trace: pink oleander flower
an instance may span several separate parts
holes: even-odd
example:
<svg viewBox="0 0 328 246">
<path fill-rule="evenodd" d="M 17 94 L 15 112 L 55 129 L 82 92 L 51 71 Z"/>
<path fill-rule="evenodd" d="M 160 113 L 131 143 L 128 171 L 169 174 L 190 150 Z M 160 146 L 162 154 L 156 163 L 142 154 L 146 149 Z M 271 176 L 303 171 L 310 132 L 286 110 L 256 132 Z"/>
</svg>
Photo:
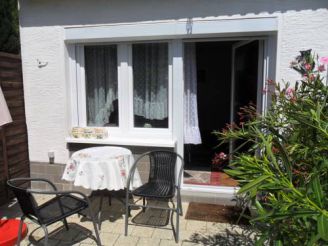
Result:
<svg viewBox="0 0 328 246">
<path fill-rule="evenodd" d="M 294 94 L 295 91 L 294 88 L 290 87 L 289 86 L 286 90 L 286 95 L 290 96 Z"/>
<path fill-rule="evenodd" d="M 288 87 L 286 90 L 285 95 L 286 93 L 286 97 L 292 101 L 295 101 L 296 99 L 295 93 L 295 89 L 291 87 Z"/>
<path fill-rule="evenodd" d="M 309 81 L 313 81 L 315 79 L 315 75 L 314 74 L 310 74 L 309 79 Z"/>
<path fill-rule="evenodd" d="M 307 71 L 308 69 L 308 71 L 312 69 L 312 66 L 308 63 L 307 62 L 304 66 Z"/>
<path fill-rule="evenodd" d="M 319 65 L 318 67 L 318 71 L 321 72 L 325 71 L 325 66 L 323 65 Z"/>
<path fill-rule="evenodd" d="M 325 65 L 328 64 L 328 57 L 322 57 L 319 59 L 320 63 Z"/>
<path fill-rule="evenodd" d="M 212 160 L 212 164 L 220 164 L 224 162 L 226 159 L 227 161 L 227 156 L 228 158 L 227 154 L 223 153 L 225 152 L 219 152 L 221 153 L 216 153 L 213 159 Z"/>
<path fill-rule="evenodd" d="M 219 158 L 222 159 L 226 159 L 227 155 L 223 152 L 220 152 L 219 154 Z"/>
</svg>

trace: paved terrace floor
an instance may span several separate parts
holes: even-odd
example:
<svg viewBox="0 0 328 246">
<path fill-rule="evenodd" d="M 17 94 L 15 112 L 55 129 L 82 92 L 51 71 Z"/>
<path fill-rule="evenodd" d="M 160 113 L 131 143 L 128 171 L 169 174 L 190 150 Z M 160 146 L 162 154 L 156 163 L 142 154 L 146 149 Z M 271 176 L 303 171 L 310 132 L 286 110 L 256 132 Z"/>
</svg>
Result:
<svg viewBox="0 0 328 246">
<path fill-rule="evenodd" d="M 253 239 L 255 234 L 247 228 L 223 223 L 218 223 L 190 220 L 186 220 L 184 216 L 180 216 L 180 239 L 179 243 L 175 243 L 174 237 L 171 228 L 171 224 L 168 220 L 169 216 L 165 211 L 148 209 L 143 214 L 139 208 L 131 211 L 130 221 L 151 224 L 153 225 L 168 224 L 159 228 L 153 228 L 133 225 L 129 225 L 129 232 L 128 237 L 124 236 L 124 205 L 116 199 L 112 199 L 112 204 L 110 207 L 106 198 L 104 200 L 103 206 L 102 227 L 100 233 L 102 244 L 106 246 L 117 245 L 127 245 L 131 246 L 136 245 L 145 246 L 149 245 L 153 246 L 158 245 L 184 245 L 182 246 L 192 245 L 254 245 Z M 96 245 L 95 241 L 90 235 L 93 230 L 92 222 L 84 217 L 73 215 L 68 220 L 70 230 L 66 231 L 61 221 L 48 227 L 49 235 L 49 245 L 77 245 L 81 246 L 92 245 Z M 28 229 L 28 236 L 22 241 L 21 245 L 43 245 L 44 233 L 41 227 L 26 218 Z M 20 216 L 20 211 L 17 203 L 13 203 L 0 207 L 0 218 L 3 217 L 15 218 Z M 44 203 L 49 197 L 45 196 L 39 196 L 37 199 L 38 203 Z M 99 205 L 99 199 L 93 200 L 94 211 L 96 211 Z M 188 207 L 188 203 L 183 203 L 183 210 L 185 215 Z M 175 214 L 173 220 L 175 224 Z"/>
</svg>

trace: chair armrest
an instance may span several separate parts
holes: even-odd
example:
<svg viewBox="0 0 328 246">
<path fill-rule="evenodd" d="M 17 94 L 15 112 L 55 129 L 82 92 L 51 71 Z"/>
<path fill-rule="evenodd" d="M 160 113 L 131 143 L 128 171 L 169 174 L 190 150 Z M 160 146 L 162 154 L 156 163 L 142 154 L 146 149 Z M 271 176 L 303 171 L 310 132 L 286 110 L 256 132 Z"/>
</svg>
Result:
<svg viewBox="0 0 328 246">
<path fill-rule="evenodd" d="M 88 203 L 89 206 L 91 206 L 91 203 L 89 197 L 83 193 L 78 191 L 73 190 L 65 191 L 61 191 L 55 190 L 57 191 L 42 191 L 29 189 L 28 191 L 32 194 L 52 195 L 60 196 L 63 195 L 69 195 L 76 194 L 82 196 L 84 200 Z"/>
<path fill-rule="evenodd" d="M 12 186 L 14 186 L 10 183 L 17 182 L 31 182 L 35 181 L 48 183 L 53 189 L 55 191 L 57 191 L 57 188 L 50 180 L 42 178 L 13 178 L 15 179 L 11 179 L 7 181 L 7 185 Z M 31 191 L 31 189 L 28 190 Z"/>
</svg>

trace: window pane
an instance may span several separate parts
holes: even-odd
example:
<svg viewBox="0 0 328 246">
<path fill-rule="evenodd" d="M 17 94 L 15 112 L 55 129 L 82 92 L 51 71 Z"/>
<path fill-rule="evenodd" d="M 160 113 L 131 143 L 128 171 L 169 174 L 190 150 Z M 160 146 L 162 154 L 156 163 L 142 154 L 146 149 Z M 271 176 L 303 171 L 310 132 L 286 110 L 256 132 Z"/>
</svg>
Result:
<svg viewBox="0 0 328 246">
<path fill-rule="evenodd" d="M 119 122 L 118 101 L 118 90 L 117 67 L 117 49 L 116 45 L 110 45 L 106 46 L 85 46 L 85 62 L 86 84 L 86 92 L 87 122 L 88 126 L 118 126 Z"/>
<path fill-rule="evenodd" d="M 133 89 L 134 93 L 133 97 L 134 109 L 134 127 L 159 128 L 168 128 L 168 43 L 149 43 L 147 44 L 134 44 L 132 47 L 133 51 Z"/>
</svg>

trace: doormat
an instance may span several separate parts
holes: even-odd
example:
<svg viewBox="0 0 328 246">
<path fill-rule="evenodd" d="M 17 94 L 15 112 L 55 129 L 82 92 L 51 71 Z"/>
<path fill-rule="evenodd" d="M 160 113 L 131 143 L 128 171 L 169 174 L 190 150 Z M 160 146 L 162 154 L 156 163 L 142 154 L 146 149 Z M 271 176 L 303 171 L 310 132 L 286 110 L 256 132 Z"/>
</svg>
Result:
<svg viewBox="0 0 328 246">
<path fill-rule="evenodd" d="M 190 202 L 188 208 L 185 218 L 189 220 L 195 220 L 213 222 L 225 223 L 236 224 L 239 218 L 242 211 L 241 209 L 238 209 L 234 206 L 230 206 L 211 204 L 192 202 Z M 238 225 L 249 225 L 249 220 L 243 216 L 240 219 Z M 250 213 L 248 209 L 246 209 L 244 216 L 250 216 Z"/>
</svg>

